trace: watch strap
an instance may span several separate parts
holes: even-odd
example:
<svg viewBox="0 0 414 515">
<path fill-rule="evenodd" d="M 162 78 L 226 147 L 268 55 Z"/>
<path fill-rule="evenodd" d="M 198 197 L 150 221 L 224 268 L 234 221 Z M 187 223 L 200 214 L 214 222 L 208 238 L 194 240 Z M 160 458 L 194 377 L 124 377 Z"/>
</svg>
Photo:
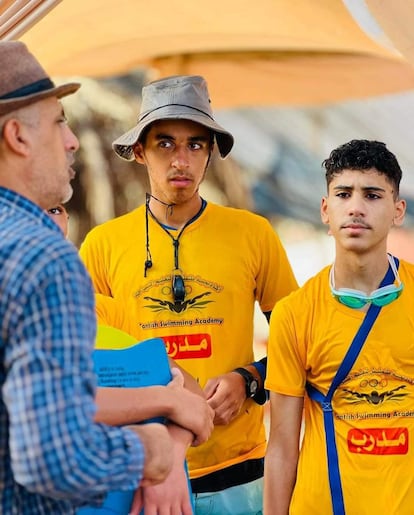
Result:
<svg viewBox="0 0 414 515">
<path fill-rule="evenodd" d="M 258 388 L 258 382 L 254 375 L 252 373 L 245 369 L 241 367 L 237 368 L 232 371 L 235 372 L 239 374 L 244 378 L 245 382 L 245 388 L 246 398 L 251 398 L 255 395 Z M 256 387 L 255 391 L 251 392 L 251 385 L 254 381 L 256 383 Z"/>
</svg>

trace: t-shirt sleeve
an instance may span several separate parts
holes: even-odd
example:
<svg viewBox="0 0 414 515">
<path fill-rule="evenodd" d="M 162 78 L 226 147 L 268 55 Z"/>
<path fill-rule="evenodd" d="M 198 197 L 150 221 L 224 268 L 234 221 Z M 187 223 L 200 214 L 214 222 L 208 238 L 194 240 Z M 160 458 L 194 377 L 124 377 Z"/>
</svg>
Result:
<svg viewBox="0 0 414 515">
<path fill-rule="evenodd" d="M 268 312 L 272 310 L 276 302 L 298 288 L 298 285 L 287 255 L 286 251 L 279 237 L 267 220 L 263 219 L 262 223 L 260 240 L 257 245 L 260 250 L 260 263 L 258 275 L 256 280 L 257 284 L 257 299 L 263 312 Z"/>
<path fill-rule="evenodd" d="M 299 349 L 298 335 L 294 315 L 289 296 L 277 304 L 272 313 L 270 321 L 268 345 L 268 350 L 267 377 L 265 383 L 266 389 L 286 395 L 297 396 L 303 396 L 304 392 L 306 377 L 305 365 Z"/>
<path fill-rule="evenodd" d="M 90 231 L 85 238 L 79 249 L 79 254 L 91 278 L 95 292 L 104 294 L 111 297 L 112 293 L 108 281 L 108 267 L 110 246 L 102 232 L 101 226 L 98 226 Z"/>
</svg>

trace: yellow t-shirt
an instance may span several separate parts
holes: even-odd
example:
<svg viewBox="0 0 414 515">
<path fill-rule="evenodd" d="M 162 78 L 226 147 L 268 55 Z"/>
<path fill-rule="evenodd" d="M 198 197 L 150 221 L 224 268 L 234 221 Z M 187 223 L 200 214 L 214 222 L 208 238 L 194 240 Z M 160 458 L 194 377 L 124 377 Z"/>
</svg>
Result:
<svg viewBox="0 0 414 515">
<path fill-rule="evenodd" d="M 253 361 L 253 328 L 254 302 L 258 301 L 263 311 L 270 311 L 278 300 L 298 286 L 280 241 L 267 220 L 247 211 L 223 207 L 208 203 L 200 216 L 185 228 L 179 240 L 178 258 L 185 284 L 186 296 L 184 302 L 174 302 L 171 290 L 174 265 L 174 250 L 172 238 L 150 217 L 148 233 L 152 264 L 144 278 L 144 266 L 146 255 L 145 206 L 95 228 L 88 235 L 79 252 L 91 275 L 96 291 L 122 302 L 122 313 L 116 325 L 141 340 L 154 337 L 163 337 L 169 355 L 204 386 L 207 380 Z M 263 423 L 263 408 L 249 398 L 238 416 L 228 426 L 216 426 L 209 441 L 201 446 L 189 449 L 188 460 L 191 478 L 195 478 L 250 458 L 263 457 L 265 450 L 265 433 Z M 177 231 L 169 231 L 176 237 Z"/>
<path fill-rule="evenodd" d="M 414 503 L 414 297 L 414 265 L 400 261 L 399 273 L 405 287 L 399 299 L 382 308 L 351 371 L 333 396 L 333 404 L 336 440 L 346 513 L 362 515 L 412 515 Z M 306 380 L 325 395 L 364 317 L 364 313 L 343 306 L 330 293 L 327 267 L 300 289 L 278 303 L 271 316 L 268 350 L 268 367 L 266 387 L 272 391 L 291 396 L 304 396 Z M 290 509 L 290 515 L 328 515 L 332 513 L 327 466 L 322 411 L 320 405 L 305 396 L 305 431 L 300 455 L 296 482 Z"/>
</svg>

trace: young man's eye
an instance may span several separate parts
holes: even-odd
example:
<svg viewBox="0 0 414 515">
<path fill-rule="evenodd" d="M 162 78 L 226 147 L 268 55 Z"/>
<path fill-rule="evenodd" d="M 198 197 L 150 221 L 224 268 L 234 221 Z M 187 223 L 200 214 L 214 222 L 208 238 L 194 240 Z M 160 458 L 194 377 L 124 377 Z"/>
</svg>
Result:
<svg viewBox="0 0 414 515">
<path fill-rule="evenodd" d="M 202 148 L 202 144 L 197 142 L 193 142 L 190 144 L 190 148 L 193 150 L 198 150 Z"/>
<path fill-rule="evenodd" d="M 170 141 L 166 140 L 163 140 L 159 142 L 159 146 L 162 148 L 167 148 L 167 149 L 172 147 L 172 143 Z"/>
<path fill-rule="evenodd" d="M 63 210 L 59 207 L 55 207 L 53 208 L 52 208 L 47 211 L 49 213 L 47 214 L 57 215 L 62 214 Z"/>
</svg>

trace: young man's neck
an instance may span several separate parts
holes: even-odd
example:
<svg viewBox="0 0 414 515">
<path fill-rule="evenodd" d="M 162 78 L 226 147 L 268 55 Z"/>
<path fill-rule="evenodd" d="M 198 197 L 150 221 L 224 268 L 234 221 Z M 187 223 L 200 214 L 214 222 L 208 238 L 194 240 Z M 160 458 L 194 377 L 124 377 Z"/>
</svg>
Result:
<svg viewBox="0 0 414 515">
<path fill-rule="evenodd" d="M 369 293 L 378 287 L 388 268 L 389 264 L 386 249 L 379 252 L 366 253 L 365 255 L 350 253 L 352 252 L 337 254 L 335 260 L 335 285 L 339 287 L 358 289 Z"/>
<path fill-rule="evenodd" d="M 199 194 L 192 197 L 189 201 L 181 204 L 169 204 L 159 200 L 152 195 L 149 202 L 149 206 L 152 213 L 161 224 L 177 229 L 180 229 L 199 212 L 202 206 L 202 200 Z"/>
</svg>

